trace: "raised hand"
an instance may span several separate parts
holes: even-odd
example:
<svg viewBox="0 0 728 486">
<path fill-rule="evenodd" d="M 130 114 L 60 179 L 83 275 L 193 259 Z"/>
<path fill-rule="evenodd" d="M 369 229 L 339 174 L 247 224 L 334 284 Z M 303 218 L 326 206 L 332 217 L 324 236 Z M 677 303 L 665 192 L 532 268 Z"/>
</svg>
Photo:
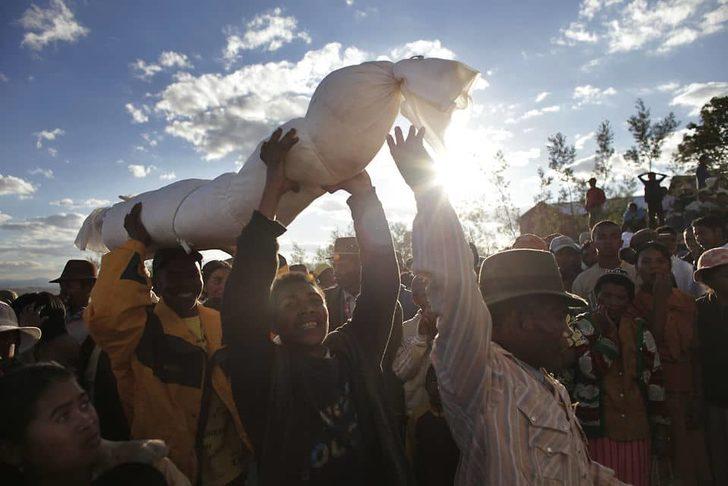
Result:
<svg viewBox="0 0 728 486">
<path fill-rule="evenodd" d="M 129 214 L 126 215 L 124 219 L 124 227 L 130 238 L 141 242 L 146 246 L 150 246 L 152 239 L 141 220 L 142 203 L 140 202 L 135 204 Z"/>
<path fill-rule="evenodd" d="M 356 195 L 368 193 L 372 191 L 373 187 L 368 173 L 364 170 L 351 178 L 347 180 L 343 181 L 338 184 L 329 186 L 322 186 L 323 189 L 330 193 L 333 193 L 341 189 L 345 190 L 352 195 Z"/>
<path fill-rule="evenodd" d="M 292 181 L 285 176 L 284 160 L 289 151 L 299 140 L 294 129 L 290 129 L 286 134 L 281 137 L 282 133 L 282 129 L 278 127 L 273 133 L 269 140 L 263 143 L 260 150 L 260 156 L 267 168 L 266 183 L 266 188 L 272 190 L 279 195 L 281 195 L 291 190 L 298 191 L 298 184 Z"/>
<path fill-rule="evenodd" d="M 423 143 L 425 132 L 424 127 L 418 131 L 411 125 L 406 140 L 400 127 L 395 127 L 395 136 L 387 135 L 387 142 L 392 156 L 402 177 L 412 190 L 416 190 L 431 185 L 435 176 L 434 164 L 431 158 L 425 149 Z"/>
</svg>

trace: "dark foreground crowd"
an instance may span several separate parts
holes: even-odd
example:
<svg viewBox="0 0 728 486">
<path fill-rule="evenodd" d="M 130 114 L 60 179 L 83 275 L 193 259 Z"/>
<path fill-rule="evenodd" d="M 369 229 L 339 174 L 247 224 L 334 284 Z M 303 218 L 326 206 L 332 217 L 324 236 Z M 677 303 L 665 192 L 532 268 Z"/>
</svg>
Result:
<svg viewBox="0 0 728 486">
<path fill-rule="evenodd" d="M 406 138 L 398 127 L 388 142 L 393 159 L 418 203 L 412 234 L 413 262 L 398 262 L 383 209 L 366 171 L 328 190 L 346 190 L 356 236 L 336 240 L 331 267 L 287 266 L 278 253 L 277 238 L 286 231 L 275 219 L 281 196 L 298 188 L 285 175 L 283 160 L 297 140 L 295 132 L 276 131 L 260 150 L 268 172 L 260 204 L 240 234 L 233 262 L 211 261 L 201 268 L 201 255 L 179 249 L 157 249 L 141 221 L 141 203 L 124 219 L 129 240 L 103 257 L 99 274 L 90 262 L 70 260 L 59 279 L 61 296 L 39 293 L 16 296 L 6 291 L 0 314 L 0 484 L 247 485 L 477 485 L 728 484 L 728 246 L 724 223 L 711 215 L 694 220 L 684 237 L 690 251 L 679 252 L 678 231 L 668 226 L 636 231 L 626 242 L 619 224 L 595 218 L 587 240 L 580 245 L 564 235 L 518 237 L 512 248 L 481 260 L 467 243 L 455 212 L 435 180 L 432 162 L 423 147 L 423 131 L 410 130 Z M 153 255 L 151 278 L 143 262 Z"/>
</svg>

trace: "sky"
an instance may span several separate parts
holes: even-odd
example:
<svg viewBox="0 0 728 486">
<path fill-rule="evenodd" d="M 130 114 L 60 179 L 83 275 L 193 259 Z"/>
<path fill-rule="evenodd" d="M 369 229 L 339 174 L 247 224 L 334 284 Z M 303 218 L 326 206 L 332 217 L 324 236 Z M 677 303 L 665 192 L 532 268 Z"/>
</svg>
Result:
<svg viewBox="0 0 728 486">
<path fill-rule="evenodd" d="M 615 132 L 615 171 L 628 171 L 620 155 L 632 144 L 624 121 L 633 113 L 635 100 L 640 96 L 659 119 L 672 110 L 681 122 L 678 132 L 666 142 L 660 170 L 703 104 L 713 96 L 728 94 L 728 0 L 441 1 L 311 0 L 294 2 L 161 0 L 112 2 L 97 0 L 4 0 L 0 10 L 0 279 L 56 278 L 67 258 L 96 257 L 76 250 L 72 240 L 91 209 L 115 203 L 120 195 L 138 194 L 185 178 L 211 178 L 238 169 L 257 143 L 281 123 L 302 115 L 317 84 L 330 71 L 362 61 L 386 58 L 394 61 L 415 55 L 449 58 L 463 62 L 481 72 L 469 109 L 457 114 L 446 138 L 449 153 L 438 162 L 444 182 L 456 206 L 476 199 L 495 204 L 496 196 L 488 175 L 496 151 L 502 150 L 510 165 L 507 174 L 510 194 L 518 208 L 529 208 L 537 191 L 536 168 L 546 165 L 546 138 L 560 130 L 577 149 L 576 173 L 587 176 L 593 170 L 594 132 L 601 120 L 610 120 Z M 310 252 L 327 243 L 333 230 L 348 228 L 350 217 L 343 194 L 324 195 L 294 221 L 281 241 L 284 255 L 294 242 Z M 390 220 L 411 224 L 415 203 L 383 149 L 368 168 Z"/>
</svg>

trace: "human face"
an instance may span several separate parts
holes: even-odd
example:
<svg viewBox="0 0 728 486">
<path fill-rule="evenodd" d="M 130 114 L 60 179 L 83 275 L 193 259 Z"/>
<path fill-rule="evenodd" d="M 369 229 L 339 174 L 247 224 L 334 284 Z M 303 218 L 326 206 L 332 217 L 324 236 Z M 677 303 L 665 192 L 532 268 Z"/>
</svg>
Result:
<svg viewBox="0 0 728 486">
<path fill-rule="evenodd" d="M 637 269 L 643 284 L 649 287 L 653 285 L 657 276 L 660 275 L 668 275 L 671 271 L 671 262 L 661 252 L 654 248 L 648 248 L 640 253 L 637 262 Z"/>
<path fill-rule="evenodd" d="M 597 251 L 595 245 L 592 243 L 584 248 L 582 252 L 582 259 L 583 263 L 587 266 L 591 266 L 597 262 Z"/>
<path fill-rule="evenodd" d="M 723 299 L 728 298 L 728 264 L 724 264 L 710 271 L 705 279 L 705 284 L 707 285 Z"/>
<path fill-rule="evenodd" d="M 703 250 L 706 250 L 718 247 L 725 243 L 723 233 L 720 229 L 714 229 L 703 226 L 693 226 L 694 236 L 697 242 Z"/>
<path fill-rule="evenodd" d="M 674 255 L 677 249 L 677 237 L 670 233 L 664 233 L 657 236 L 657 241 L 662 244 L 666 246 L 671 255 Z"/>
<path fill-rule="evenodd" d="M 230 270 L 226 268 L 219 268 L 210 275 L 205 284 L 205 290 L 209 299 L 222 299 L 225 287 L 226 281 L 229 275 Z"/>
<path fill-rule="evenodd" d="M 202 292 L 203 284 L 199 265 L 192 259 L 181 256 L 166 263 L 158 273 L 155 283 L 155 289 L 167 305 L 181 317 L 189 317 L 194 314 L 198 300 Z"/>
<path fill-rule="evenodd" d="M 66 280 L 59 282 L 60 290 L 60 297 L 64 303 L 74 309 L 79 309 L 87 306 L 95 281 L 93 280 Z"/>
<path fill-rule="evenodd" d="M 594 244 L 596 248 L 598 256 L 603 257 L 617 257 L 622 244 L 620 227 L 611 224 L 598 227 L 594 235 Z"/>
<path fill-rule="evenodd" d="M 336 254 L 333 260 L 333 264 L 336 281 L 345 289 L 351 293 L 359 293 L 361 273 L 360 259 L 358 254 Z"/>
<path fill-rule="evenodd" d="M 86 393 L 74 379 L 51 383 L 35 405 L 35 415 L 26 430 L 21 452 L 25 466 L 29 467 L 37 476 L 44 476 L 68 473 L 90 468 L 98 457 L 100 440 L 98 416 Z"/>
<path fill-rule="evenodd" d="M 630 304 L 629 293 L 625 287 L 623 286 L 612 283 L 603 284 L 597 297 L 597 301 L 600 306 L 604 307 L 612 321 L 618 322 Z"/>
<path fill-rule="evenodd" d="M 328 313 L 324 299 L 319 290 L 311 284 L 304 282 L 292 282 L 284 286 L 277 294 L 273 303 L 275 318 L 274 331 L 279 334 L 284 343 L 288 345 L 307 347 L 319 346 L 328 332 Z"/>
<path fill-rule="evenodd" d="M 336 281 L 333 268 L 327 268 L 321 272 L 318 278 L 320 288 L 325 289 L 329 288 L 335 285 Z"/>
<path fill-rule="evenodd" d="M 581 253 L 572 248 L 563 248 L 554 254 L 557 264 L 562 275 L 572 275 L 579 272 L 581 261 Z"/>
<path fill-rule="evenodd" d="M 542 367 L 551 371 L 558 370 L 563 364 L 568 343 L 566 339 L 568 332 L 567 322 L 568 308 L 563 298 L 552 296 L 539 296 L 534 298 L 532 307 L 522 313 L 521 329 L 523 334 L 519 339 L 523 340 L 523 345 L 527 347 L 523 354 L 528 356 L 528 363 L 535 367 Z"/>
</svg>

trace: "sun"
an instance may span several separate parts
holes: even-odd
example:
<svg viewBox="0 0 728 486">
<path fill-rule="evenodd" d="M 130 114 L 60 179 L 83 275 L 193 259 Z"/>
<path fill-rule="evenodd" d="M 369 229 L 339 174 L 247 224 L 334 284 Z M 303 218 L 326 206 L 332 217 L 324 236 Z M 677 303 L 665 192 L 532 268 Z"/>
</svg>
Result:
<svg viewBox="0 0 728 486">
<path fill-rule="evenodd" d="M 494 191 L 489 178 L 488 166 L 492 164 L 496 149 L 488 140 L 484 139 L 482 131 L 468 126 L 468 117 L 455 115 L 445 137 L 445 151 L 441 153 L 433 153 L 439 182 L 445 189 L 451 201 L 455 204 L 481 201 Z"/>
</svg>

